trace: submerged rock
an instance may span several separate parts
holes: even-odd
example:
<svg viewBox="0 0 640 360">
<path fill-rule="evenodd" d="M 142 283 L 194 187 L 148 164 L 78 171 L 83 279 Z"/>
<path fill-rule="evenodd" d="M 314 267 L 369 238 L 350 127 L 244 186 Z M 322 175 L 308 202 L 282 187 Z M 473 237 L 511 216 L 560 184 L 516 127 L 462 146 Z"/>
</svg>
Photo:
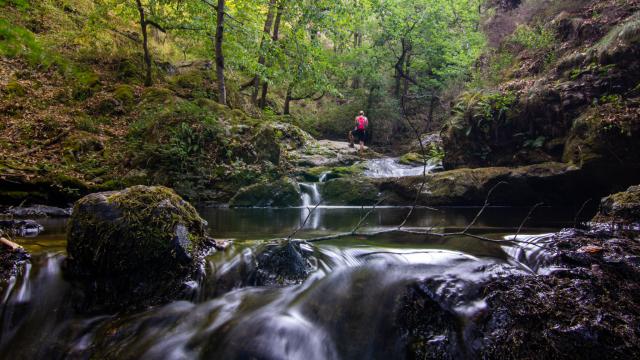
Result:
<svg viewBox="0 0 640 360">
<path fill-rule="evenodd" d="M 640 224 L 640 185 L 638 186 L 631 186 L 625 191 L 614 194 L 602 199 L 598 214 L 594 217 L 593 222 L 600 223 L 636 224 Z"/>
<path fill-rule="evenodd" d="M 289 179 L 282 179 L 277 181 L 269 183 L 260 183 L 245 187 L 239 190 L 235 196 L 230 201 L 230 207 L 292 207 L 301 205 L 301 194 L 298 184 Z"/>
<path fill-rule="evenodd" d="M 44 230 L 43 226 L 35 221 L 31 220 L 0 220 L 0 229 L 11 235 L 18 236 L 33 236 L 37 235 Z"/>
<path fill-rule="evenodd" d="M 31 218 L 54 217 L 67 217 L 71 216 L 71 208 L 61 208 L 52 206 L 44 205 L 34 205 L 32 206 L 24 207 L 20 207 L 10 208 L 5 211 L 4 210 L 4 214 L 12 216 L 16 218 Z"/>
<path fill-rule="evenodd" d="M 135 186 L 118 192 L 105 192 L 88 195 L 76 203 L 68 229 L 68 249 L 67 273 L 71 278 L 78 279 L 85 285 L 86 301 L 91 305 L 98 303 L 111 307 L 157 303 L 177 296 L 183 283 L 195 276 L 201 263 L 203 254 L 209 247 L 210 243 L 205 231 L 206 223 L 192 206 L 168 188 L 158 187 Z"/>
<path fill-rule="evenodd" d="M 312 254 L 311 249 L 305 249 L 300 241 L 288 241 L 283 244 L 277 243 L 273 243 L 267 244 L 263 250 L 259 252 L 255 258 L 255 267 L 250 273 L 248 278 L 251 285 L 258 286 L 279 286 L 295 284 L 299 283 L 305 280 L 312 271 L 313 267 L 309 260 Z"/>
</svg>

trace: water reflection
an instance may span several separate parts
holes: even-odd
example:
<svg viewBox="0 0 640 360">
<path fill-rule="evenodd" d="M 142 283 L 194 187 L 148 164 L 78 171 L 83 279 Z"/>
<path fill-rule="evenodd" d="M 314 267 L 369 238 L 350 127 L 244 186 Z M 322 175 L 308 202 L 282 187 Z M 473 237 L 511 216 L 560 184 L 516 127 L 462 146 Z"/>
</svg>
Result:
<svg viewBox="0 0 640 360">
<path fill-rule="evenodd" d="M 199 210 L 202 216 L 208 221 L 212 236 L 220 238 L 249 239 L 266 239 L 286 236 L 302 225 L 311 210 L 307 208 L 245 208 L 241 209 L 219 208 L 204 208 Z M 343 207 L 321 206 L 312 212 L 303 228 L 297 235 L 303 237 L 351 230 L 370 209 L 369 207 Z M 464 228 L 473 220 L 479 209 L 474 207 L 468 208 L 441 208 L 436 210 L 424 208 L 417 208 L 407 222 L 406 227 L 449 229 Z M 516 229 L 529 210 L 528 208 L 507 208 L 495 207 L 486 209 L 473 228 L 477 230 L 503 230 L 507 232 L 512 229 Z M 527 222 L 525 230 L 536 228 L 543 230 L 559 229 L 573 224 L 574 210 L 558 208 L 541 208 Z M 410 208 L 394 207 L 378 207 L 368 216 L 364 227 L 369 229 L 398 226 L 408 214 Z"/>
</svg>

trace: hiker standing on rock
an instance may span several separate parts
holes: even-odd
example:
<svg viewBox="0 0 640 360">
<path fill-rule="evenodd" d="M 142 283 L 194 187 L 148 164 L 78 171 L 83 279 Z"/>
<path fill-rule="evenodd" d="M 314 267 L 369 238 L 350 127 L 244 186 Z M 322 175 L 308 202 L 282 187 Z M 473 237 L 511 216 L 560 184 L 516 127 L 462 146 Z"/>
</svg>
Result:
<svg viewBox="0 0 640 360">
<path fill-rule="evenodd" d="M 362 152 L 364 151 L 364 143 L 366 139 L 367 135 L 367 131 L 369 123 L 368 122 L 368 118 L 364 116 L 364 111 L 359 111 L 359 115 L 355 119 L 355 129 L 349 132 L 349 139 L 353 148 L 354 138 L 359 142 L 360 146 L 359 151 Z"/>
</svg>

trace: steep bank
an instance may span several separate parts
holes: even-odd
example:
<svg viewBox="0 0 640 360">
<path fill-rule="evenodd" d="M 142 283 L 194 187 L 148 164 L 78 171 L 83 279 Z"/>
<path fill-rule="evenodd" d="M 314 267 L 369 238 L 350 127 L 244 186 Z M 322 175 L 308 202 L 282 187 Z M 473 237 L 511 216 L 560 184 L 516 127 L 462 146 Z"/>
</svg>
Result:
<svg viewBox="0 0 640 360">
<path fill-rule="evenodd" d="M 497 36 L 497 47 L 487 57 L 483 75 L 484 85 L 469 91 L 460 98 L 454 114 L 442 131 L 445 153 L 444 168 L 525 165 L 553 161 L 562 161 L 582 168 L 585 177 L 611 186 L 599 195 L 623 188 L 640 180 L 639 144 L 636 140 L 640 132 L 640 92 L 640 30 L 639 1 L 583 1 L 566 3 L 522 1 L 499 11 L 490 23 L 497 27 L 497 21 L 511 16 L 512 30 L 498 36 L 497 28 L 487 27 L 486 32 Z"/>
</svg>

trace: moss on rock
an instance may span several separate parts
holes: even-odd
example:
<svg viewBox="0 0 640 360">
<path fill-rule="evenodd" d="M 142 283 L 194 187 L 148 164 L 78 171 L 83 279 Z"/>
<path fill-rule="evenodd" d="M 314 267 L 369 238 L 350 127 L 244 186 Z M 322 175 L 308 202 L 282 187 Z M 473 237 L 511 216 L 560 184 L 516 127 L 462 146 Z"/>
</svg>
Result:
<svg viewBox="0 0 640 360">
<path fill-rule="evenodd" d="M 298 185 L 293 181 L 289 179 L 283 179 L 268 183 L 260 183 L 241 188 L 231 200 L 229 205 L 232 207 L 289 207 L 301 205 L 301 194 Z"/>
<path fill-rule="evenodd" d="M 96 193 L 87 196 L 76 202 L 68 228 L 68 272 L 72 278 L 79 279 L 89 286 L 93 302 L 111 305 L 130 305 L 156 303 L 175 296 L 183 283 L 193 275 L 202 259 L 202 253 L 207 248 L 206 223 L 192 206 L 177 195 L 173 190 L 163 187 L 134 186 L 121 191 Z"/>
<path fill-rule="evenodd" d="M 599 211 L 592 221 L 602 223 L 640 224 L 640 185 L 629 187 L 626 191 L 617 193 L 604 198 L 601 201 Z"/>
<path fill-rule="evenodd" d="M 378 200 L 378 189 L 367 178 L 336 178 L 323 183 L 320 189 L 323 200 L 326 204 L 355 205 L 372 205 Z"/>
</svg>

